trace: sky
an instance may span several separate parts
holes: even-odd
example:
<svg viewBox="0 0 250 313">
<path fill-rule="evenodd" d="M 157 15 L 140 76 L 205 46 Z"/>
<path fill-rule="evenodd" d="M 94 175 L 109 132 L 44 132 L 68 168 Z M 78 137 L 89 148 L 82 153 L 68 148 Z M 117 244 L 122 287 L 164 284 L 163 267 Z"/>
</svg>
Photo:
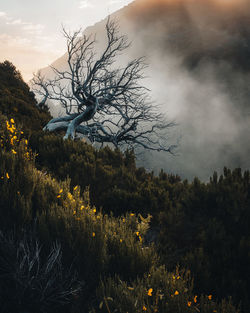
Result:
<svg viewBox="0 0 250 313">
<path fill-rule="evenodd" d="M 62 24 L 67 29 L 72 31 L 80 28 L 84 29 L 94 24 L 113 12 L 132 2 L 132 0 L 45 0 L 41 1 L 27 0 L 0 0 L 0 62 L 7 60 L 11 61 L 21 73 L 25 81 L 30 80 L 35 72 L 41 68 L 45 67 L 53 62 L 65 52 L 65 40 L 62 34 Z"/>
</svg>

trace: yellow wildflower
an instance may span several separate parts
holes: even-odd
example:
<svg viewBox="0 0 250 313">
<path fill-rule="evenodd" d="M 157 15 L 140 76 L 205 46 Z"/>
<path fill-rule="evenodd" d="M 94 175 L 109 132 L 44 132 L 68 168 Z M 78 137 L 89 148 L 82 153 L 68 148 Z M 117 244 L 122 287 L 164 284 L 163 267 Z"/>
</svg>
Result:
<svg viewBox="0 0 250 313">
<path fill-rule="evenodd" d="M 83 204 L 80 208 L 80 210 L 83 210 L 84 207 Z"/>
<path fill-rule="evenodd" d="M 76 210 L 74 210 L 73 213 L 73 215 L 76 215 Z"/>
<path fill-rule="evenodd" d="M 63 191 L 63 189 L 60 189 L 59 192 L 60 195 Z"/>
<path fill-rule="evenodd" d="M 132 213 L 131 212 L 130 216 L 134 216 L 136 214 Z"/>
<path fill-rule="evenodd" d="M 94 238 L 96 234 L 95 233 L 94 231 L 92 234 L 92 235 Z"/>
<path fill-rule="evenodd" d="M 142 242 L 142 238 L 143 237 L 139 236 L 139 241 Z"/>
<path fill-rule="evenodd" d="M 191 307 L 191 303 L 192 305 L 191 301 L 188 301 L 187 304 L 188 307 Z"/>
<path fill-rule="evenodd" d="M 122 241 L 124 240 L 120 239 L 120 243 L 124 242 Z"/>
<path fill-rule="evenodd" d="M 139 232 L 137 230 L 136 235 L 139 236 Z"/>
<path fill-rule="evenodd" d="M 13 154 L 17 154 L 17 152 L 13 149 L 11 150 Z"/>
<path fill-rule="evenodd" d="M 179 274 L 177 277 L 177 280 L 181 279 L 180 278 Z"/>
<path fill-rule="evenodd" d="M 175 295 L 179 295 L 179 292 L 176 290 L 174 294 Z"/>
<path fill-rule="evenodd" d="M 74 191 L 77 190 L 78 186 L 75 186 L 74 189 Z"/>
<path fill-rule="evenodd" d="M 122 221 L 125 223 L 125 219 L 124 217 Z"/>
<path fill-rule="evenodd" d="M 58 196 L 57 194 L 57 198 L 60 198 L 61 197 L 60 193 Z"/>
<path fill-rule="evenodd" d="M 147 309 L 144 305 L 143 307 L 143 311 L 147 311 Z"/>
<path fill-rule="evenodd" d="M 70 200 L 74 199 L 73 198 L 72 194 L 71 194 L 69 191 L 67 195 Z"/>
<path fill-rule="evenodd" d="M 93 212 L 96 213 L 96 209 L 94 207 Z"/>
<path fill-rule="evenodd" d="M 15 123 L 13 118 L 12 117 L 10 121 L 13 125 Z"/>
<path fill-rule="evenodd" d="M 208 295 L 208 299 L 211 300 L 212 300 L 212 295 Z"/>
<path fill-rule="evenodd" d="M 10 177 L 7 171 L 6 176 L 6 178 L 9 179 Z"/>
<path fill-rule="evenodd" d="M 147 296 L 152 296 L 153 289 L 151 288 L 150 288 L 147 293 L 149 295 Z"/>
</svg>

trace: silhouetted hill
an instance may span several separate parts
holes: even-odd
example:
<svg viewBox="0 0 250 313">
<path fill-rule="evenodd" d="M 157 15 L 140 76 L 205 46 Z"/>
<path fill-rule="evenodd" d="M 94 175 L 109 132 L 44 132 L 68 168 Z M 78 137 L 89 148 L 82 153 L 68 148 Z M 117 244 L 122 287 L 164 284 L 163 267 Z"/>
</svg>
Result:
<svg viewBox="0 0 250 313">
<path fill-rule="evenodd" d="M 15 119 L 23 129 L 25 131 L 31 132 L 36 130 L 40 130 L 44 125 L 51 117 L 46 108 L 43 109 L 38 107 L 35 97 L 33 92 L 31 92 L 29 86 L 23 81 L 20 73 L 11 62 L 6 61 L 0 64 L 0 112 L 10 118 L 16 117 Z"/>
</svg>

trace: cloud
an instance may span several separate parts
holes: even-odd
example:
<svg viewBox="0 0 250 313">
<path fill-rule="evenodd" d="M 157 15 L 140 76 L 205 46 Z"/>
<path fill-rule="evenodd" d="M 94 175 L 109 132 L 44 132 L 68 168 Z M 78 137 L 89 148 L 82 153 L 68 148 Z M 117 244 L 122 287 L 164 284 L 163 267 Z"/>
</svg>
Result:
<svg viewBox="0 0 250 313">
<path fill-rule="evenodd" d="M 22 28 L 23 30 L 28 32 L 30 34 L 41 34 L 43 30 L 45 27 L 44 25 L 40 24 L 24 23 Z"/>
<path fill-rule="evenodd" d="M 15 64 L 19 70 L 21 70 L 24 79 L 28 80 L 32 77 L 31 73 L 36 71 L 39 68 L 46 66 L 49 64 L 63 52 L 58 48 L 55 49 L 54 44 L 58 39 L 53 36 L 45 36 L 45 25 L 26 21 L 18 17 L 14 17 L 10 16 L 4 12 L 0 12 L 0 19 L 2 30 L 0 33 L 0 62 L 7 59 Z"/>
<path fill-rule="evenodd" d="M 28 48 L 31 42 L 29 39 L 20 37 L 18 36 L 13 36 L 6 34 L 0 34 L 0 42 L 2 47 L 4 47 L 8 46 L 14 48 L 18 48 L 16 49 L 24 48 L 22 49 Z"/>
<path fill-rule="evenodd" d="M 30 22 L 23 21 L 23 20 L 19 18 L 15 19 L 9 16 L 4 12 L 0 12 L 0 17 L 3 17 L 6 21 L 6 25 L 15 26 L 22 26 L 18 28 L 20 29 L 31 35 L 37 35 L 41 34 L 45 27 L 45 25 L 39 24 L 34 24 Z"/>
<path fill-rule="evenodd" d="M 0 19 L 2 17 L 6 17 L 6 12 L 4 12 L 0 11 Z"/>
<path fill-rule="evenodd" d="M 90 0 L 82 0 L 84 1 L 80 1 L 79 7 L 80 9 L 89 8 L 93 8 L 94 7 L 93 3 L 90 2 Z"/>
<path fill-rule="evenodd" d="M 36 72 L 37 68 L 41 68 L 46 66 L 56 59 L 63 52 L 53 48 L 56 38 L 44 36 L 29 37 L 25 37 L 17 35 L 10 35 L 5 33 L 0 35 L 0 63 L 6 59 L 12 62 L 21 71 L 23 78 L 27 81 L 32 78 L 32 73 Z"/>
<path fill-rule="evenodd" d="M 15 19 L 17 20 L 12 20 L 9 22 L 7 22 L 7 25 L 22 25 L 23 23 L 21 19 Z"/>
<path fill-rule="evenodd" d="M 122 0 L 109 0 L 108 4 L 110 5 L 119 4 L 123 2 Z"/>
</svg>

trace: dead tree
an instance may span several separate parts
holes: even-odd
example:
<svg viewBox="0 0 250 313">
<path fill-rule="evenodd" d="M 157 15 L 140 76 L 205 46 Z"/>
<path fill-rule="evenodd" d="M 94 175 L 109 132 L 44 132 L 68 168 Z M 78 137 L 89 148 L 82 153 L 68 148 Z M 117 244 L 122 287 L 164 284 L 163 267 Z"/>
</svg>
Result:
<svg viewBox="0 0 250 313">
<path fill-rule="evenodd" d="M 43 97 L 42 103 L 46 103 L 48 99 L 59 102 L 65 110 L 65 116 L 54 118 L 45 126 L 44 130 L 52 131 L 65 130 L 65 139 L 74 139 L 77 133 L 86 136 L 92 143 L 97 142 L 101 144 L 110 143 L 116 147 L 125 148 L 135 148 L 142 147 L 150 150 L 171 152 L 173 147 L 168 145 L 167 136 L 167 130 L 173 123 L 167 123 L 164 116 L 157 107 L 150 101 L 149 90 L 139 83 L 144 77 L 143 72 L 146 66 L 145 61 L 143 57 L 132 60 L 124 67 L 116 67 L 116 60 L 130 45 L 126 36 L 119 34 L 118 22 L 108 19 L 106 26 L 107 44 L 99 57 L 94 51 L 96 41 L 93 36 L 82 36 L 81 30 L 77 31 L 72 34 L 63 29 L 67 42 L 67 56 L 68 70 L 62 71 L 52 66 L 55 75 L 55 79 L 46 79 L 38 73 L 33 79 L 34 91 Z"/>
</svg>

